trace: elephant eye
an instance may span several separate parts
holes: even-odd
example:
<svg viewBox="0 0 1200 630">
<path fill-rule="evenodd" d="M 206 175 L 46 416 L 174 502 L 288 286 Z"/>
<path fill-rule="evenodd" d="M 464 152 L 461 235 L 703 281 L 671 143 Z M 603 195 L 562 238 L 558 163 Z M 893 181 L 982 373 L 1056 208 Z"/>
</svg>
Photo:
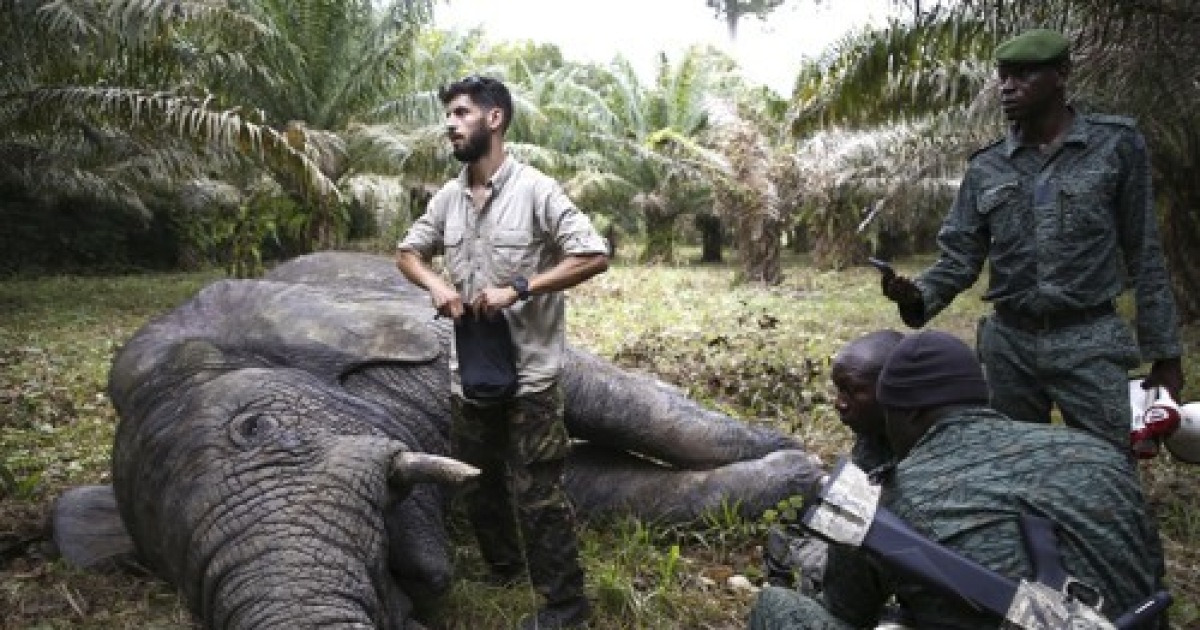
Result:
<svg viewBox="0 0 1200 630">
<path fill-rule="evenodd" d="M 240 446 L 246 446 L 260 442 L 278 426 L 278 421 L 274 417 L 260 414 L 253 414 L 236 418 L 230 429 L 231 439 Z"/>
</svg>

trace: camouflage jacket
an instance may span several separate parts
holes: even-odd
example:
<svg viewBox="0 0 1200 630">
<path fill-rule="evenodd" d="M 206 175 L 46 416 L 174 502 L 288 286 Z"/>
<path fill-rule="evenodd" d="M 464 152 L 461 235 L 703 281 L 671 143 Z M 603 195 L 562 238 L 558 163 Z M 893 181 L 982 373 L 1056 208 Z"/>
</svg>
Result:
<svg viewBox="0 0 1200 630">
<path fill-rule="evenodd" d="M 1105 600 L 1103 611 L 1111 619 L 1159 589 L 1164 571 L 1160 541 L 1146 514 L 1143 496 L 1129 459 L 1101 441 L 1079 430 L 1015 422 L 991 410 L 980 408 L 959 412 L 938 422 L 883 481 L 882 504 L 925 535 L 1014 580 L 1034 578 L 1019 528 L 1019 512 L 1028 511 L 1046 516 L 1059 525 L 1059 545 L 1068 574 L 1098 589 Z M 1000 618 L 969 607 L 958 599 L 890 573 L 858 550 L 833 546 L 825 574 L 824 604 L 832 614 L 858 627 L 873 627 L 888 596 L 894 594 L 919 628 L 998 628 Z"/>
<path fill-rule="evenodd" d="M 938 234 L 941 257 L 916 279 L 924 299 L 924 313 L 902 313 L 910 326 L 924 325 L 978 279 L 985 259 L 989 262 L 989 286 L 984 299 L 1018 312 L 1034 315 L 1092 307 L 1117 298 L 1129 283 L 1135 287 L 1138 344 L 1144 361 L 1181 356 L 1177 316 L 1160 243 L 1151 187 L 1150 165 L 1144 139 L 1129 117 L 1077 114 L 1060 147 L 1048 157 L 1035 147 L 1021 146 L 1013 133 L 973 154 L 956 199 Z"/>
</svg>

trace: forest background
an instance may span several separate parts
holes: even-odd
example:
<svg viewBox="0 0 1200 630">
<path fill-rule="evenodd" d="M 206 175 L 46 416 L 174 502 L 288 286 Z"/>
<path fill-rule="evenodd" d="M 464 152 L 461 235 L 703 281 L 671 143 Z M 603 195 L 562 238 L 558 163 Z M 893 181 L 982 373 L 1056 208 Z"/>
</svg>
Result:
<svg viewBox="0 0 1200 630">
<path fill-rule="evenodd" d="M 771 362 L 760 354 L 790 296 L 834 296 L 833 284 L 866 288 L 865 255 L 919 262 L 929 252 L 968 155 L 1000 134 L 991 52 L 998 41 L 1031 25 L 1063 29 L 1076 44 L 1071 91 L 1081 109 L 1135 115 L 1151 146 L 1160 226 L 1192 358 L 1200 301 L 1200 269 L 1191 263 L 1200 234 L 1200 62 L 1200 5 L 1186 0 L 957 0 L 896 0 L 890 23 L 850 33 L 798 68 L 789 95 L 749 82 L 729 54 L 705 45 L 661 57 L 649 78 L 620 57 L 608 64 L 570 60 L 553 44 L 535 41 L 493 42 L 480 33 L 436 30 L 431 1 L 273 0 L 0 0 L 0 222 L 2 353 L 0 357 L 0 596 L 13 627 L 87 623 L 97 615 L 85 578 L 38 559 L 38 514 L 63 486 L 104 478 L 113 417 L 102 392 L 111 351 L 143 321 L 216 276 L 252 277 L 280 258 L 336 247 L 388 253 L 434 190 L 457 170 L 444 141 L 436 87 L 470 73 L 500 75 L 513 88 L 518 111 L 509 136 L 514 153 L 558 178 L 618 248 L 614 300 L 629 303 L 642 285 L 661 286 L 669 303 L 700 286 L 763 302 L 763 318 L 717 303 L 709 327 L 759 326 L 705 382 L 654 356 L 679 358 L 708 342 L 676 313 L 630 340 L 576 338 L 622 363 L 651 370 L 744 417 L 792 422 L 799 413 L 830 455 L 845 442 L 828 412 L 818 365 L 854 328 L 795 326 L 797 350 Z M 1184 596 L 1176 620 L 1197 620 L 1195 543 L 1200 540 L 1194 473 L 1163 460 L 1147 470 L 1174 556 L 1172 580 Z M 627 545 L 647 537 L 694 552 L 697 537 L 751 556 L 759 525 L 725 522 L 706 534 L 626 530 Z M 821 0 L 705 0 L 733 37 L 745 19 L 767 20 L 785 3 L 818 6 Z M 632 583 L 625 595 L 667 625 L 678 620 Z M 895 325 L 894 315 L 878 304 L 866 309 L 879 317 L 858 324 Z M 969 317 L 938 322 L 970 339 Z M 135 598 L 158 598 L 156 587 L 134 582 Z M 671 353 L 660 347 L 656 335 L 681 341 Z M 88 294 L 105 290 L 123 294 L 116 302 Z M 692 606 L 666 596 L 669 611 Z M 646 619 L 613 613 L 639 628 Z M 786 375 L 811 374 L 788 387 Z"/>
</svg>

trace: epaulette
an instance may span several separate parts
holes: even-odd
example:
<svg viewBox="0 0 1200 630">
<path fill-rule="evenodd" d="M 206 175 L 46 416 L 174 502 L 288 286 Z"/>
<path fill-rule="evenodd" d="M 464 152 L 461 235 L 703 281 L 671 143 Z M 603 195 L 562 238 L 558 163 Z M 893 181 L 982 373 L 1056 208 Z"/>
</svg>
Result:
<svg viewBox="0 0 1200 630">
<path fill-rule="evenodd" d="M 968 161 L 972 160 L 978 155 L 1002 143 L 1006 140 L 1006 136 L 1002 136 L 977 149 L 968 156 Z"/>
<path fill-rule="evenodd" d="M 1091 122 L 1102 124 L 1107 124 L 1116 125 L 1133 128 L 1137 127 L 1136 119 L 1128 116 L 1105 114 L 1100 114 L 1090 113 L 1085 115 L 1085 119 Z"/>
</svg>

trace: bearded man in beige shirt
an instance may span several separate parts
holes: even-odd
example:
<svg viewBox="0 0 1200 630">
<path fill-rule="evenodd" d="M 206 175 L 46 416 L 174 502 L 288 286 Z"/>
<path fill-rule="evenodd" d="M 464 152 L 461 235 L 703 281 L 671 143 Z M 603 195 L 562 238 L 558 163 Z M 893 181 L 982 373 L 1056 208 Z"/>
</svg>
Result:
<svg viewBox="0 0 1200 630">
<path fill-rule="evenodd" d="M 458 347 L 468 337 L 456 335 L 451 354 L 452 455 L 482 470 L 480 483 L 467 491 L 468 514 L 485 560 L 498 581 L 515 584 L 525 573 L 547 604 L 522 624 L 526 628 L 557 628 L 584 625 L 590 616 L 571 507 L 562 489 L 563 462 L 571 445 L 564 424 L 563 394 L 559 381 L 565 345 L 563 292 L 608 268 L 607 244 L 554 180 L 505 152 L 504 136 L 513 115 L 512 97 L 502 81 L 472 75 L 439 90 L 454 156 L 465 165 L 460 174 L 442 187 L 399 245 L 396 265 L 409 280 L 429 291 L 437 312 L 463 326 L 469 318 L 499 318 L 510 336 L 516 378 L 514 395 L 483 400 L 464 392 L 461 361 L 477 349 Z M 443 253 L 449 282 L 428 265 L 436 253 Z"/>
</svg>

